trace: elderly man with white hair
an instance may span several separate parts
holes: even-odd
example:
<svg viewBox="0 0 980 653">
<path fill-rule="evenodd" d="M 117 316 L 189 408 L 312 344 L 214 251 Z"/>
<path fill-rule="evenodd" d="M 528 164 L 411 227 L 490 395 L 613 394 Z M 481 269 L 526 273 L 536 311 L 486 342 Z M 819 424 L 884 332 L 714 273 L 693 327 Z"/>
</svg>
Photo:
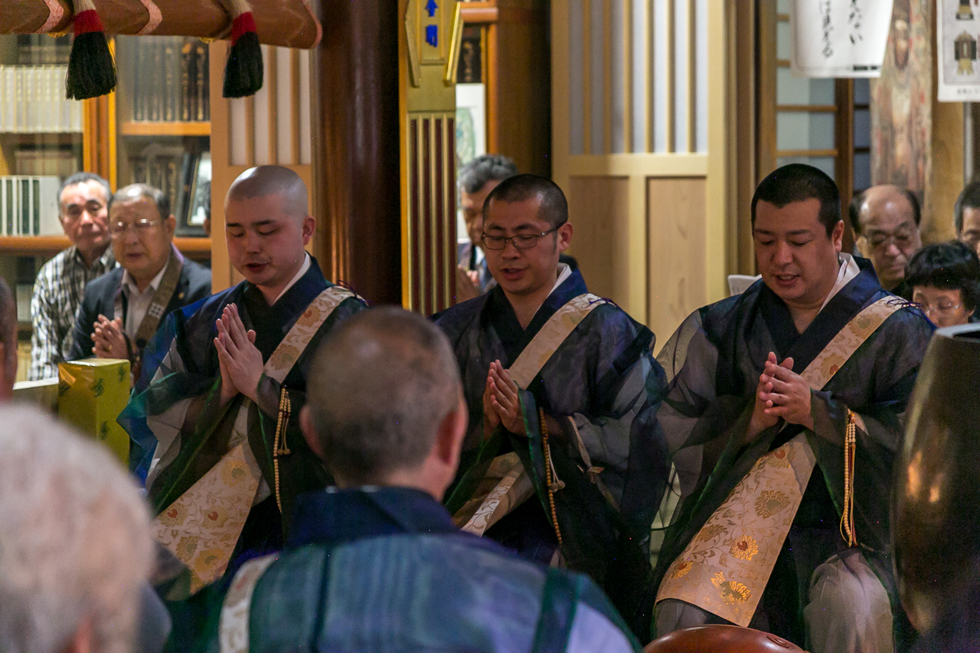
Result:
<svg viewBox="0 0 980 653">
<path fill-rule="evenodd" d="M 105 449 L 74 435 L 57 421 L 29 407 L 5 407 L 0 410 L 0 600 L 0 648 L 6 653 L 114 653 L 134 650 L 134 642 L 153 557 L 148 511 L 138 489 Z"/>
</svg>

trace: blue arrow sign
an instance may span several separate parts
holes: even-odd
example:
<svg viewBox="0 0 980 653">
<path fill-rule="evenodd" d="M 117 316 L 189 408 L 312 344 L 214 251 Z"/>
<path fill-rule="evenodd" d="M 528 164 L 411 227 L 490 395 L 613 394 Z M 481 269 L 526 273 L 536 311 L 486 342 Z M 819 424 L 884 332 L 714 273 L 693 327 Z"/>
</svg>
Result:
<svg viewBox="0 0 980 653">
<path fill-rule="evenodd" d="M 438 47 L 438 25 L 427 25 L 425 30 L 426 38 L 426 43 L 433 47 Z"/>
<path fill-rule="evenodd" d="M 428 2 L 425 6 L 426 11 L 427 11 L 430 18 L 434 17 L 435 13 L 438 8 L 438 6 L 434 0 L 428 0 Z"/>
</svg>

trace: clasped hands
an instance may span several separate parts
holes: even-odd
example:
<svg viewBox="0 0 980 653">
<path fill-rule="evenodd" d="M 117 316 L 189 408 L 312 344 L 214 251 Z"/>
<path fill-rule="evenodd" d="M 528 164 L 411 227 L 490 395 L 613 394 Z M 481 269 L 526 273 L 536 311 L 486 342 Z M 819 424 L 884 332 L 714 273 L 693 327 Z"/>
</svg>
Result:
<svg viewBox="0 0 980 653">
<path fill-rule="evenodd" d="M 93 323 L 94 330 L 92 334 L 93 345 L 92 352 L 96 357 L 118 359 L 124 360 L 129 359 L 129 349 L 123 328 L 121 318 L 110 320 L 103 315 L 99 315 L 97 321 Z"/>
<path fill-rule="evenodd" d="M 499 360 L 491 363 L 483 398 L 483 404 L 485 432 L 485 437 L 489 437 L 496 425 L 501 425 L 510 432 L 519 435 L 526 435 L 524 420 L 520 402 L 518 385 L 511 378 L 508 370 L 504 369 Z"/>
<path fill-rule="evenodd" d="M 218 356 L 222 383 L 220 401 L 222 406 L 240 393 L 257 403 L 258 387 L 263 371 L 262 353 L 254 345 L 256 335 L 254 330 L 246 330 L 235 304 L 230 304 L 223 309 L 222 315 L 216 322 L 218 334 L 214 341 Z"/>
<path fill-rule="evenodd" d="M 792 358 L 787 358 L 781 363 L 777 363 L 776 355 L 770 351 L 763 372 L 759 378 L 749 430 L 750 438 L 769 428 L 777 425 L 781 418 L 788 423 L 801 425 L 809 429 L 813 430 L 813 421 L 811 413 L 811 389 L 808 383 L 799 375 L 792 371 L 794 362 Z"/>
</svg>

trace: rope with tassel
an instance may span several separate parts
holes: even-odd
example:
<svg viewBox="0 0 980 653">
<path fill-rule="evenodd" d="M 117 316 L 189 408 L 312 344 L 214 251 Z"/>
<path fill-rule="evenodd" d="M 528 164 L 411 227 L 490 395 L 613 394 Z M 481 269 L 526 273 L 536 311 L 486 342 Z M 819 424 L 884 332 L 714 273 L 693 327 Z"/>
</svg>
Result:
<svg viewBox="0 0 980 653">
<path fill-rule="evenodd" d="M 74 39 L 69 59 L 66 81 L 66 95 L 68 99 L 82 100 L 108 94 L 115 88 L 117 80 L 115 66 L 108 44 L 103 26 L 92 0 L 73 0 L 74 15 L 73 19 Z"/>
<path fill-rule="evenodd" d="M 230 36 L 230 47 L 225 69 L 222 97 L 236 98 L 254 95 L 263 86 L 263 64 L 261 48 L 253 14 L 248 0 L 221 0 L 222 4 L 231 15 L 233 20 Z"/>
</svg>

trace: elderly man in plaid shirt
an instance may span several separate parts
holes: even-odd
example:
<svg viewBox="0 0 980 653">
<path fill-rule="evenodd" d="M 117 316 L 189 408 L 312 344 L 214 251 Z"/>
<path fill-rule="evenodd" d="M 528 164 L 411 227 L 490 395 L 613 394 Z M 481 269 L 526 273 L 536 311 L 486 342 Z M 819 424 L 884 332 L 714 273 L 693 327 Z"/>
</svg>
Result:
<svg viewBox="0 0 980 653">
<path fill-rule="evenodd" d="M 59 192 L 60 221 L 72 245 L 48 261 L 40 270 L 35 282 L 31 308 L 33 330 L 31 366 L 28 375 L 28 380 L 37 380 L 56 375 L 58 363 L 65 360 L 71 349 L 73 324 L 78 308 L 82 301 L 86 284 L 116 267 L 110 242 L 107 221 L 107 203 L 111 192 L 108 182 L 97 175 L 83 172 L 71 176 L 63 183 Z"/>
</svg>

